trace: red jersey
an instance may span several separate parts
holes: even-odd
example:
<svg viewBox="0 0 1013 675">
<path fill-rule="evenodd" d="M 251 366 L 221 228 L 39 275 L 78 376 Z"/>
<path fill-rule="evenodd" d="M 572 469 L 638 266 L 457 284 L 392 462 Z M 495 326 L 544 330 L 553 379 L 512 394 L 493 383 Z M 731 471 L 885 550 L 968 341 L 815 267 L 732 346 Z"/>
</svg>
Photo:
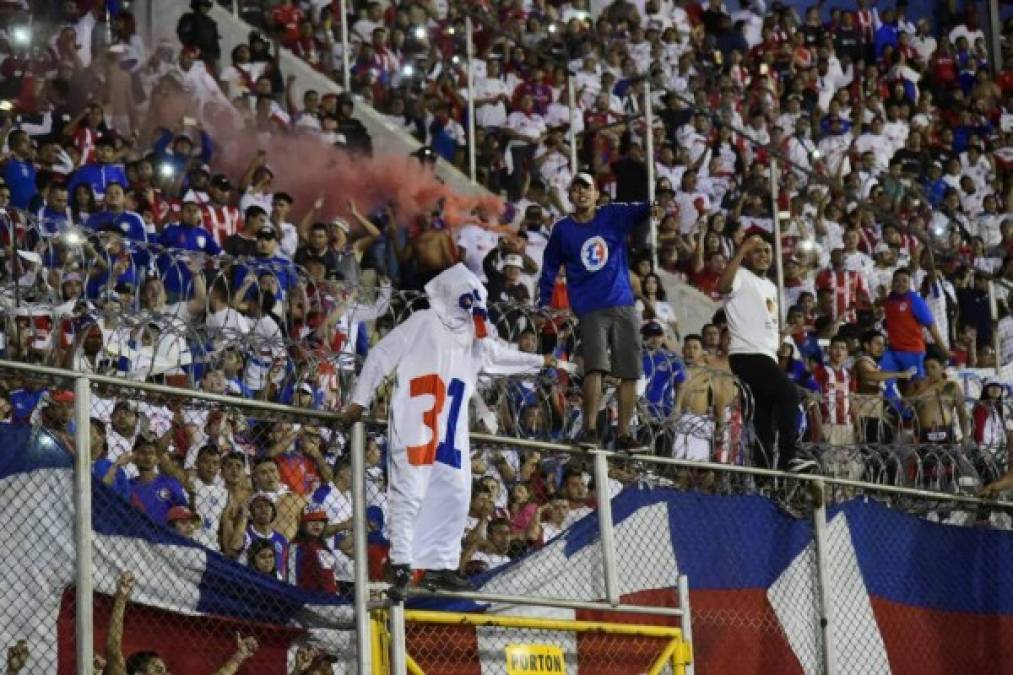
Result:
<svg viewBox="0 0 1013 675">
<path fill-rule="evenodd" d="M 824 269 L 817 275 L 815 284 L 817 289 L 829 289 L 834 293 L 835 301 L 835 318 L 843 315 L 848 322 L 854 322 L 856 318 L 856 310 L 858 306 L 867 303 L 869 295 L 867 286 L 862 276 L 856 271 Z"/>
<path fill-rule="evenodd" d="M 288 48 L 292 48 L 299 40 L 299 24 L 304 20 L 304 15 L 301 9 L 294 5 L 281 5 L 274 8 L 271 13 L 271 18 L 273 23 L 282 30 L 281 43 Z"/>
<path fill-rule="evenodd" d="M 885 319 L 889 346 L 892 350 L 917 353 L 925 353 L 926 347 L 922 327 L 933 325 L 933 315 L 921 295 L 910 290 L 907 294 L 899 295 L 891 292 L 885 303 Z"/>
<path fill-rule="evenodd" d="M 227 238 L 241 231 L 244 227 L 242 217 L 237 207 L 232 206 L 215 204 L 210 202 L 201 206 L 203 227 L 210 232 L 217 243 L 222 247 Z"/>
<path fill-rule="evenodd" d="M 850 424 L 850 394 L 853 389 L 853 379 L 850 371 L 845 367 L 837 368 L 821 364 L 814 369 L 813 374 L 814 378 L 819 385 L 822 398 L 821 408 L 824 423 L 837 425 Z"/>
</svg>

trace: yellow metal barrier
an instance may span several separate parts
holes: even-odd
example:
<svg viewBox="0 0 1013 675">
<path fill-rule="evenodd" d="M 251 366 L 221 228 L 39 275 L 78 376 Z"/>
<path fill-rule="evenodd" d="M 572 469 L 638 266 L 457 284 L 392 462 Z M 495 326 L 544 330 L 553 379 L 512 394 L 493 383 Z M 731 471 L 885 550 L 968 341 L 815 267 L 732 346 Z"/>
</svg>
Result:
<svg viewBox="0 0 1013 675">
<path fill-rule="evenodd" d="M 541 630 L 578 633 L 592 633 L 667 639 L 666 645 L 647 671 L 648 675 L 658 675 L 666 665 L 670 665 L 674 675 L 684 675 L 687 667 L 692 661 L 692 646 L 684 641 L 681 629 L 676 627 L 590 621 L 569 620 L 420 610 L 405 610 L 405 622 L 459 626 L 488 627 Z M 371 618 L 374 675 L 389 675 L 389 641 L 387 611 L 375 609 Z M 426 675 L 410 655 L 406 655 L 407 670 L 413 675 Z"/>
</svg>

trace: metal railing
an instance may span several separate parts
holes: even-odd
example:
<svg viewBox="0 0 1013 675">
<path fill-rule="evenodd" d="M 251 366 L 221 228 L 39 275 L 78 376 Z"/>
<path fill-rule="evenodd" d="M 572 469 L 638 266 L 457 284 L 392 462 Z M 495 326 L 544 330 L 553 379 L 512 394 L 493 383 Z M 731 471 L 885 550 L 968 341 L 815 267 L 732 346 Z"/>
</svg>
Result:
<svg viewBox="0 0 1013 675">
<path fill-rule="evenodd" d="M 678 472 L 715 475 L 713 492 L 720 494 L 767 494 L 788 512 L 808 518 L 815 555 L 812 571 L 820 636 L 810 654 L 819 657 L 822 672 L 844 672 L 833 661 L 838 650 L 834 645 L 849 618 L 827 590 L 836 554 L 827 534 L 827 505 L 861 497 L 924 516 L 928 511 L 1008 514 L 1013 505 L 911 485 L 889 484 L 830 476 L 794 474 L 756 467 L 646 455 L 633 457 L 605 450 L 583 452 L 566 443 L 472 433 L 475 449 L 495 444 L 513 452 L 537 451 L 547 458 L 561 457 L 565 466 L 581 465 L 593 482 L 596 516 L 585 521 L 595 541 L 598 582 L 591 588 L 539 586 L 535 594 L 514 593 L 482 587 L 468 594 L 412 592 L 412 600 L 469 601 L 491 608 L 530 606 L 678 618 L 684 638 L 691 643 L 694 627 L 687 607 L 693 579 L 678 578 L 678 603 L 674 606 L 624 598 L 623 582 L 633 565 L 651 566 L 652 560 L 628 560 L 629 553 L 617 544 L 616 528 L 622 518 L 613 513 L 609 483 L 611 474 L 621 470 L 633 476 L 624 482 L 626 490 L 638 485 L 668 491 L 678 485 Z M 101 394 L 99 401 L 117 393 L 120 400 L 183 401 L 188 408 L 212 410 L 229 408 L 241 411 L 245 417 L 267 420 L 266 433 L 288 420 L 333 428 L 338 416 L 331 412 L 299 409 L 288 406 L 101 375 L 81 374 L 55 368 L 15 362 L 0 362 L 0 374 L 73 388 L 75 392 L 75 531 L 74 555 L 77 563 L 76 604 L 77 664 L 92 662 L 91 617 L 93 536 L 89 521 L 91 499 L 89 418 L 96 413 L 89 401 L 93 389 Z M 372 526 L 367 518 L 366 425 L 360 422 L 351 429 L 349 448 L 354 476 L 364 479 L 352 481 L 352 529 L 354 574 L 346 596 L 354 609 L 357 658 L 362 672 L 370 672 L 370 610 L 388 607 L 382 599 L 383 584 L 370 581 L 367 541 Z M 706 632 L 714 619 L 705 613 L 692 616 L 697 630 Z M 392 637 L 397 643 L 400 617 L 393 611 L 389 614 L 395 622 Z M 100 578 L 94 589 L 109 588 L 107 580 Z"/>
</svg>

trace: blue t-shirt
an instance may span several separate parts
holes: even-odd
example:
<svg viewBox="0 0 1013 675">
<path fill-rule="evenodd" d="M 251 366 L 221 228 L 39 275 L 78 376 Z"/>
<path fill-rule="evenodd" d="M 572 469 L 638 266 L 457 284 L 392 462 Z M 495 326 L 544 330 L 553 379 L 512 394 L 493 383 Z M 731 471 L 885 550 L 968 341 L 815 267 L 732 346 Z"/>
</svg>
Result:
<svg viewBox="0 0 1013 675">
<path fill-rule="evenodd" d="M 220 254 L 221 250 L 211 234 L 202 227 L 197 226 L 191 227 L 183 225 L 169 225 L 161 233 L 157 241 L 164 246 L 175 249 L 202 252 L 212 256 Z M 156 263 L 167 291 L 190 296 L 190 288 L 192 275 L 181 254 L 162 253 L 157 259 Z"/>
<path fill-rule="evenodd" d="M 682 361 L 673 353 L 665 349 L 660 349 L 653 351 L 644 351 L 642 357 L 643 370 L 648 379 L 644 396 L 645 400 L 649 403 L 652 410 L 658 417 L 666 417 L 674 410 L 675 387 L 685 381 L 686 375 Z"/>
<path fill-rule="evenodd" d="M 131 482 L 122 468 L 117 467 L 113 485 L 109 487 L 121 498 L 127 501 L 131 500 L 132 492 Z M 106 458 L 102 458 L 93 463 L 93 480 L 101 483 L 113 464 L 113 462 Z"/>
<path fill-rule="evenodd" d="M 6 163 L 3 174 L 4 179 L 11 192 L 11 205 L 19 209 L 27 209 L 32 199 L 37 194 L 36 175 L 36 169 L 31 161 L 23 161 L 11 156 Z"/>
<path fill-rule="evenodd" d="M 239 289 L 248 274 L 253 273 L 258 279 L 262 276 L 269 274 L 277 278 L 279 289 L 278 298 L 283 299 L 286 292 L 290 291 L 295 287 L 298 280 L 297 273 L 292 263 L 287 259 L 276 256 L 261 258 L 251 258 L 236 266 L 233 279 L 233 288 Z M 255 283 L 248 293 L 247 298 L 257 297 L 259 293 L 258 287 Z"/>
<path fill-rule="evenodd" d="M 541 306 L 549 305 L 559 265 L 565 264 L 569 300 L 574 313 L 580 316 L 599 309 L 634 305 L 634 297 L 629 278 L 629 267 L 627 259 L 627 238 L 631 230 L 647 218 L 651 206 L 647 202 L 631 204 L 617 203 L 599 207 L 591 221 L 580 224 L 568 215 L 554 225 L 545 250 L 539 288 Z"/>
<path fill-rule="evenodd" d="M 118 163 L 110 164 L 103 164 L 92 162 L 81 167 L 73 174 L 68 183 L 68 194 L 73 196 L 78 185 L 83 184 L 89 185 L 95 193 L 97 198 L 101 198 L 111 183 L 118 183 L 126 189 L 129 184 L 123 165 Z"/>
<path fill-rule="evenodd" d="M 85 227 L 95 232 L 108 223 L 116 225 L 123 237 L 133 241 L 147 243 L 147 231 L 142 217 L 135 212 L 125 211 L 118 213 L 107 211 L 102 211 L 91 215 L 85 223 Z"/>
<path fill-rule="evenodd" d="M 134 507 L 144 512 L 155 522 L 161 524 L 166 524 L 167 515 L 170 508 L 174 506 L 188 506 L 187 494 L 182 486 L 176 479 L 166 475 L 161 474 L 149 483 L 142 483 L 139 477 L 131 478 L 131 502 Z"/>
</svg>

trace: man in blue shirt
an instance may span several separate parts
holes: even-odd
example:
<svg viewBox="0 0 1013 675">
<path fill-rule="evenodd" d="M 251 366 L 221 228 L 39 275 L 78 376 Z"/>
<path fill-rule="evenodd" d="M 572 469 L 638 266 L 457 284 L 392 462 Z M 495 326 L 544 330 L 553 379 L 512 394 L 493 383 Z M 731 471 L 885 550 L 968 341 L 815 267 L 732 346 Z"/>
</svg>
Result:
<svg viewBox="0 0 1013 675">
<path fill-rule="evenodd" d="M 647 384 L 644 397 L 652 414 L 659 419 L 666 419 L 673 411 L 675 399 L 675 388 L 686 380 L 686 373 L 682 361 L 664 345 L 664 328 L 656 321 L 650 321 L 643 326 L 641 330 L 644 342 L 643 367 L 647 380 Z"/>
<path fill-rule="evenodd" d="M 583 395 L 585 428 L 578 443 L 586 448 L 598 446 L 597 416 L 601 401 L 603 372 L 620 378 L 616 446 L 621 450 L 632 451 L 641 447 L 628 430 L 636 402 L 636 382 L 641 376 L 639 317 L 635 309 L 627 256 L 627 240 L 632 230 L 648 217 L 652 208 L 646 203 L 597 205 L 598 193 L 593 176 L 579 172 L 569 186 L 569 198 L 574 207 L 572 214 L 559 220 L 554 226 L 544 252 L 541 278 L 539 284 L 540 305 L 548 307 L 559 267 L 564 265 L 571 308 L 579 320 L 584 366 Z"/>
<path fill-rule="evenodd" d="M 84 165 L 74 172 L 68 184 L 68 191 L 72 196 L 79 184 L 86 184 L 91 187 L 97 199 L 102 199 L 110 185 L 115 183 L 124 186 L 129 184 L 123 165 L 115 161 L 115 144 L 108 138 L 100 138 L 96 143 L 95 155 L 97 160 Z"/>
<path fill-rule="evenodd" d="M 116 183 L 110 183 L 106 188 L 105 201 L 105 209 L 90 216 L 85 223 L 86 228 L 93 231 L 99 231 L 105 224 L 112 223 L 118 227 L 123 237 L 138 242 L 147 243 L 147 232 L 145 224 L 140 215 L 135 212 L 126 210 L 125 205 L 125 191 L 124 184 Z"/>
<path fill-rule="evenodd" d="M 248 275 L 252 274 L 255 278 L 248 282 L 252 284 L 266 275 L 273 276 L 277 280 L 278 291 L 275 295 L 277 300 L 284 300 L 285 294 L 294 288 L 298 280 L 295 268 L 289 260 L 276 255 L 278 247 L 277 236 L 275 230 L 270 224 L 262 226 L 256 235 L 256 251 L 254 257 L 235 267 L 234 280 L 234 289 L 241 288 Z M 247 294 L 247 298 L 256 297 L 263 294 L 263 290 L 252 286 Z"/>
<path fill-rule="evenodd" d="M 15 130 L 10 133 L 8 140 L 11 153 L 6 162 L 3 173 L 3 177 L 11 192 L 11 205 L 19 209 L 27 209 L 32 198 L 37 193 L 36 176 L 36 169 L 32 159 L 31 139 L 25 131 Z"/>
<path fill-rule="evenodd" d="M 155 439 L 142 436 L 138 437 L 133 447 L 134 464 L 138 471 L 138 476 L 131 480 L 131 505 L 145 513 L 157 524 L 166 524 L 169 509 L 175 506 L 188 506 L 187 494 L 179 481 L 170 476 L 158 472 L 159 455 Z"/>
<path fill-rule="evenodd" d="M 185 197 L 182 207 L 180 223 L 166 226 L 160 234 L 158 241 L 161 245 L 174 250 L 161 253 L 156 262 L 167 293 L 174 299 L 190 298 L 192 277 L 186 256 L 180 251 L 192 251 L 215 256 L 222 251 L 211 234 L 201 226 L 201 210 L 197 201 Z"/>
</svg>

